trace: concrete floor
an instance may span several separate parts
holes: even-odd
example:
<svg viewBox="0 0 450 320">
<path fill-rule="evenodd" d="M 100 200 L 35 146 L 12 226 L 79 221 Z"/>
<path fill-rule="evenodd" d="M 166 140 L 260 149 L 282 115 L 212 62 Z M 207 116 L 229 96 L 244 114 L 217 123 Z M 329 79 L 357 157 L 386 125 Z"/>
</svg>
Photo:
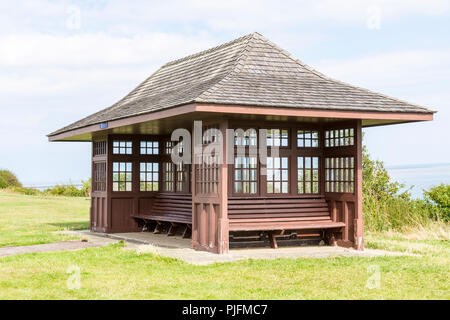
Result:
<svg viewBox="0 0 450 320">
<path fill-rule="evenodd" d="M 267 248 L 235 249 L 231 249 L 228 254 L 221 255 L 194 250 L 190 248 L 191 243 L 191 239 L 184 239 L 179 236 L 169 237 L 165 234 L 155 234 L 148 232 L 124 233 L 106 234 L 94 233 L 87 231 L 81 231 L 80 233 L 91 242 L 101 241 L 101 237 L 119 241 L 120 240 L 126 241 L 127 245 L 126 250 L 135 250 L 139 253 L 152 253 L 174 258 L 180 259 L 188 263 L 196 265 L 205 265 L 213 263 L 227 262 L 248 259 L 266 259 L 289 258 L 324 258 L 338 256 L 354 256 L 369 257 L 391 255 L 402 255 L 403 253 L 385 251 L 381 250 L 367 249 L 363 251 L 339 247 L 323 246 L 307 246 L 283 247 L 276 249 Z"/>
</svg>

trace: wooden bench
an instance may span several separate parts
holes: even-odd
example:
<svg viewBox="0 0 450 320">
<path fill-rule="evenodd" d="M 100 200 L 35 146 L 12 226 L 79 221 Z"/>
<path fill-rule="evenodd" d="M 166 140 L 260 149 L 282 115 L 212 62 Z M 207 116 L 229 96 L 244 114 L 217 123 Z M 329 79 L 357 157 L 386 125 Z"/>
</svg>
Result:
<svg viewBox="0 0 450 320">
<path fill-rule="evenodd" d="M 334 222 L 331 217 L 327 203 L 323 195 L 316 195 L 312 196 L 306 196 L 275 198 L 254 198 L 234 197 L 228 199 L 228 209 L 229 231 L 268 231 L 270 243 L 273 248 L 277 248 L 276 236 L 280 236 L 287 230 L 294 230 L 317 229 L 321 230 L 332 229 L 339 231 L 346 225 L 342 222 Z"/>
<path fill-rule="evenodd" d="M 165 193 L 160 193 L 155 196 L 150 210 L 148 214 L 133 216 L 134 219 L 142 220 L 147 223 L 152 222 L 156 223 L 153 233 L 161 233 L 161 228 L 165 223 L 170 225 L 167 235 L 171 236 L 175 235 L 177 228 L 182 225 L 185 227 L 183 234 L 184 238 L 188 237 L 191 229 L 192 221 L 192 198 L 191 194 Z"/>
</svg>

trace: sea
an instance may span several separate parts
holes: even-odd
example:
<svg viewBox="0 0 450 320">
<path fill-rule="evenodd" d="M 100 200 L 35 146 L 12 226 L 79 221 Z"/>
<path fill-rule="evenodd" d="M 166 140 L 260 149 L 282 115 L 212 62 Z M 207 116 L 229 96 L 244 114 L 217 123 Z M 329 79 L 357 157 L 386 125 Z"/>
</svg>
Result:
<svg viewBox="0 0 450 320">
<path fill-rule="evenodd" d="M 405 185 L 406 188 L 411 188 L 410 192 L 413 198 L 423 198 L 423 190 L 443 183 L 450 184 L 450 163 L 438 163 L 436 164 L 404 165 L 394 166 L 386 166 L 386 168 L 392 179 L 392 180 L 397 181 Z"/>
</svg>

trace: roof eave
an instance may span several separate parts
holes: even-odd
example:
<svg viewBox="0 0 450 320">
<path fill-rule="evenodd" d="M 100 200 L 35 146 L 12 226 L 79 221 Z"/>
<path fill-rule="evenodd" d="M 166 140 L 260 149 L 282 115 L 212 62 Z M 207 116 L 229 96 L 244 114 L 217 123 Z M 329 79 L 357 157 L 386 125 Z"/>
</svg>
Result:
<svg viewBox="0 0 450 320">
<path fill-rule="evenodd" d="M 368 121 L 375 120 L 379 121 L 365 126 L 379 126 L 411 122 L 428 121 L 433 120 L 435 111 L 421 112 L 393 112 L 371 111 L 362 111 L 314 109 L 306 109 L 287 107 L 274 107 L 243 105 L 231 105 L 199 103 L 193 103 L 162 110 L 151 112 L 145 114 L 108 121 L 108 129 L 101 129 L 99 123 L 54 134 L 49 134 L 48 138 L 50 142 L 61 141 L 92 141 L 93 134 L 107 133 L 111 129 L 161 119 L 193 112 L 201 112 L 227 114 L 246 114 L 266 116 L 275 116 L 313 118 L 350 119 L 359 119 Z"/>
</svg>

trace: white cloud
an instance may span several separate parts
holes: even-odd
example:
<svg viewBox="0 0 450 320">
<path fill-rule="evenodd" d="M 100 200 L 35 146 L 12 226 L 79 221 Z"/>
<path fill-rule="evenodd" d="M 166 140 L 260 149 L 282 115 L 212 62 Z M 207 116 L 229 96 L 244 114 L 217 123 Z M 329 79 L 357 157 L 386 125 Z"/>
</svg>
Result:
<svg viewBox="0 0 450 320">
<path fill-rule="evenodd" d="M 349 59 L 322 60 L 312 64 L 314 68 L 328 76 L 358 85 L 370 87 L 374 89 L 397 88 L 410 86 L 425 85 L 432 83 L 448 83 L 450 80 L 450 49 L 442 49 L 440 50 L 414 50 L 384 53 L 382 54 Z"/>
<path fill-rule="evenodd" d="M 217 30 L 233 30 L 241 32 L 249 32 L 257 30 L 268 32 L 275 29 L 312 22 L 334 22 L 365 25 L 368 18 L 368 8 L 375 6 L 380 8 L 383 21 L 401 18 L 410 15 L 441 15 L 449 12 L 450 4 L 445 0 L 372 0 L 368 1 L 358 0 L 337 1 L 333 0 L 302 1 L 286 0 L 282 2 L 267 0 L 245 0 L 214 1 L 192 0 L 156 1 L 138 0 L 134 1 L 114 0 L 99 3 L 93 2 L 71 1 L 56 2 L 47 0 L 37 0 L 33 1 L 17 1 L 13 7 L 7 2 L 0 3 L 0 32 L 22 31 L 51 30 L 52 32 L 69 33 L 74 31 L 67 27 L 67 22 L 71 19 L 69 7 L 76 7 L 80 9 L 80 30 L 96 31 L 102 26 L 107 26 L 109 32 L 131 34 L 149 32 L 156 27 L 169 24 L 182 25 L 183 32 L 189 32 L 188 24 L 196 24 Z"/>
<path fill-rule="evenodd" d="M 133 64 L 138 65 L 143 63 L 158 62 L 162 59 L 170 60 L 211 46 L 213 41 L 205 36 L 184 36 L 179 34 L 161 33 L 152 33 L 144 35 L 138 35 L 131 37 L 120 37 L 99 33 L 90 33 L 73 35 L 69 36 L 36 33 L 32 34 L 13 34 L 0 36 L 2 47 L 0 51 L 0 67 L 33 67 L 50 65 L 54 67 L 61 65 L 76 67 L 92 65 L 128 65 Z"/>
</svg>

